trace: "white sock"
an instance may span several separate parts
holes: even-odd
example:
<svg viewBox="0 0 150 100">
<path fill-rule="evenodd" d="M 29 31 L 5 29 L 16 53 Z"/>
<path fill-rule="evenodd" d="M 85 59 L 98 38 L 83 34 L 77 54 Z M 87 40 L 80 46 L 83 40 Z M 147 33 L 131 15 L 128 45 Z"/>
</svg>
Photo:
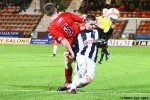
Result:
<svg viewBox="0 0 150 100">
<path fill-rule="evenodd" d="M 57 45 L 54 45 L 53 52 L 53 54 L 56 54 L 57 49 Z"/>
<path fill-rule="evenodd" d="M 84 84 L 85 84 L 85 81 L 82 77 L 81 79 L 79 74 L 76 74 L 74 78 L 70 89 L 77 89 L 75 88 L 80 87 Z"/>
<path fill-rule="evenodd" d="M 72 85 L 72 83 L 71 83 L 67 85 L 67 88 L 70 89 Z"/>
</svg>

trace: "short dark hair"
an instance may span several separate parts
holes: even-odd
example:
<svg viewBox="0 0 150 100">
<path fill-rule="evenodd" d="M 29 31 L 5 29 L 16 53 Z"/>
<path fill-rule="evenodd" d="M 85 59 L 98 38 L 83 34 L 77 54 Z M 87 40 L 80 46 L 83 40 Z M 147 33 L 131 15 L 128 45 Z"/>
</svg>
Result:
<svg viewBox="0 0 150 100">
<path fill-rule="evenodd" d="M 56 9 L 54 4 L 52 3 L 48 3 L 44 5 L 43 9 L 46 14 L 51 16 L 52 15 L 55 13 Z"/>
<path fill-rule="evenodd" d="M 97 20 L 95 19 L 97 18 L 93 15 L 87 15 L 85 21 L 88 22 L 92 20 L 93 21 Z"/>
</svg>

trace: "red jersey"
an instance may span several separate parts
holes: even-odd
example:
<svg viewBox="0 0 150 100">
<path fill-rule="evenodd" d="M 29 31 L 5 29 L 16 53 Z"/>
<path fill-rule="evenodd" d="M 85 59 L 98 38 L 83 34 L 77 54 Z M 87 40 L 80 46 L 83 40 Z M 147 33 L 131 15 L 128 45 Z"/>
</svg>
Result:
<svg viewBox="0 0 150 100">
<path fill-rule="evenodd" d="M 79 22 L 79 23 L 83 22 L 84 18 L 82 18 L 79 16 L 75 14 L 69 12 L 65 12 L 61 14 L 57 17 L 57 18 L 53 20 L 48 29 L 49 33 L 51 34 L 53 38 L 59 42 L 61 42 L 65 37 L 69 42 L 71 46 L 75 37 L 79 32 L 80 30 L 79 26 L 75 24 L 75 22 Z"/>
</svg>

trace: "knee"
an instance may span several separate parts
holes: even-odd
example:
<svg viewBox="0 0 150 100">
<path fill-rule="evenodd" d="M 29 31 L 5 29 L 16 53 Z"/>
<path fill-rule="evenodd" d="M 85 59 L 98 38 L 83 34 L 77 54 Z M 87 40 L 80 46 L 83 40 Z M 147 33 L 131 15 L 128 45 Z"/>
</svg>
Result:
<svg viewBox="0 0 150 100">
<path fill-rule="evenodd" d="M 72 67 L 72 62 L 74 61 L 69 60 L 66 56 L 65 58 L 65 68 L 69 68 Z"/>
<path fill-rule="evenodd" d="M 86 75 L 86 84 L 88 84 L 92 82 L 93 81 L 93 77 L 92 77 L 88 75 Z"/>
</svg>

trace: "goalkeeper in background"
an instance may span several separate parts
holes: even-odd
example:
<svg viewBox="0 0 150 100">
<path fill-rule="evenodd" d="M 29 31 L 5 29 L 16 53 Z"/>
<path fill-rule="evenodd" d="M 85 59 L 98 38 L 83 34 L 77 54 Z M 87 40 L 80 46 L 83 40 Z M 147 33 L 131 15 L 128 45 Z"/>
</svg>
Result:
<svg viewBox="0 0 150 100">
<path fill-rule="evenodd" d="M 110 38 L 115 27 L 115 21 L 117 20 L 109 19 L 107 18 L 106 13 L 108 10 L 109 9 L 104 8 L 103 11 L 103 15 L 98 17 L 97 16 L 98 26 L 99 28 L 103 29 L 103 36 L 102 34 L 100 38 L 105 40 L 107 42 L 109 38 Z M 110 52 L 107 51 L 108 46 L 107 43 L 104 45 L 99 46 L 99 48 L 102 48 L 101 51 L 100 59 L 98 63 L 101 64 L 102 64 L 102 62 L 105 54 L 106 59 L 107 61 L 110 55 Z"/>
</svg>

